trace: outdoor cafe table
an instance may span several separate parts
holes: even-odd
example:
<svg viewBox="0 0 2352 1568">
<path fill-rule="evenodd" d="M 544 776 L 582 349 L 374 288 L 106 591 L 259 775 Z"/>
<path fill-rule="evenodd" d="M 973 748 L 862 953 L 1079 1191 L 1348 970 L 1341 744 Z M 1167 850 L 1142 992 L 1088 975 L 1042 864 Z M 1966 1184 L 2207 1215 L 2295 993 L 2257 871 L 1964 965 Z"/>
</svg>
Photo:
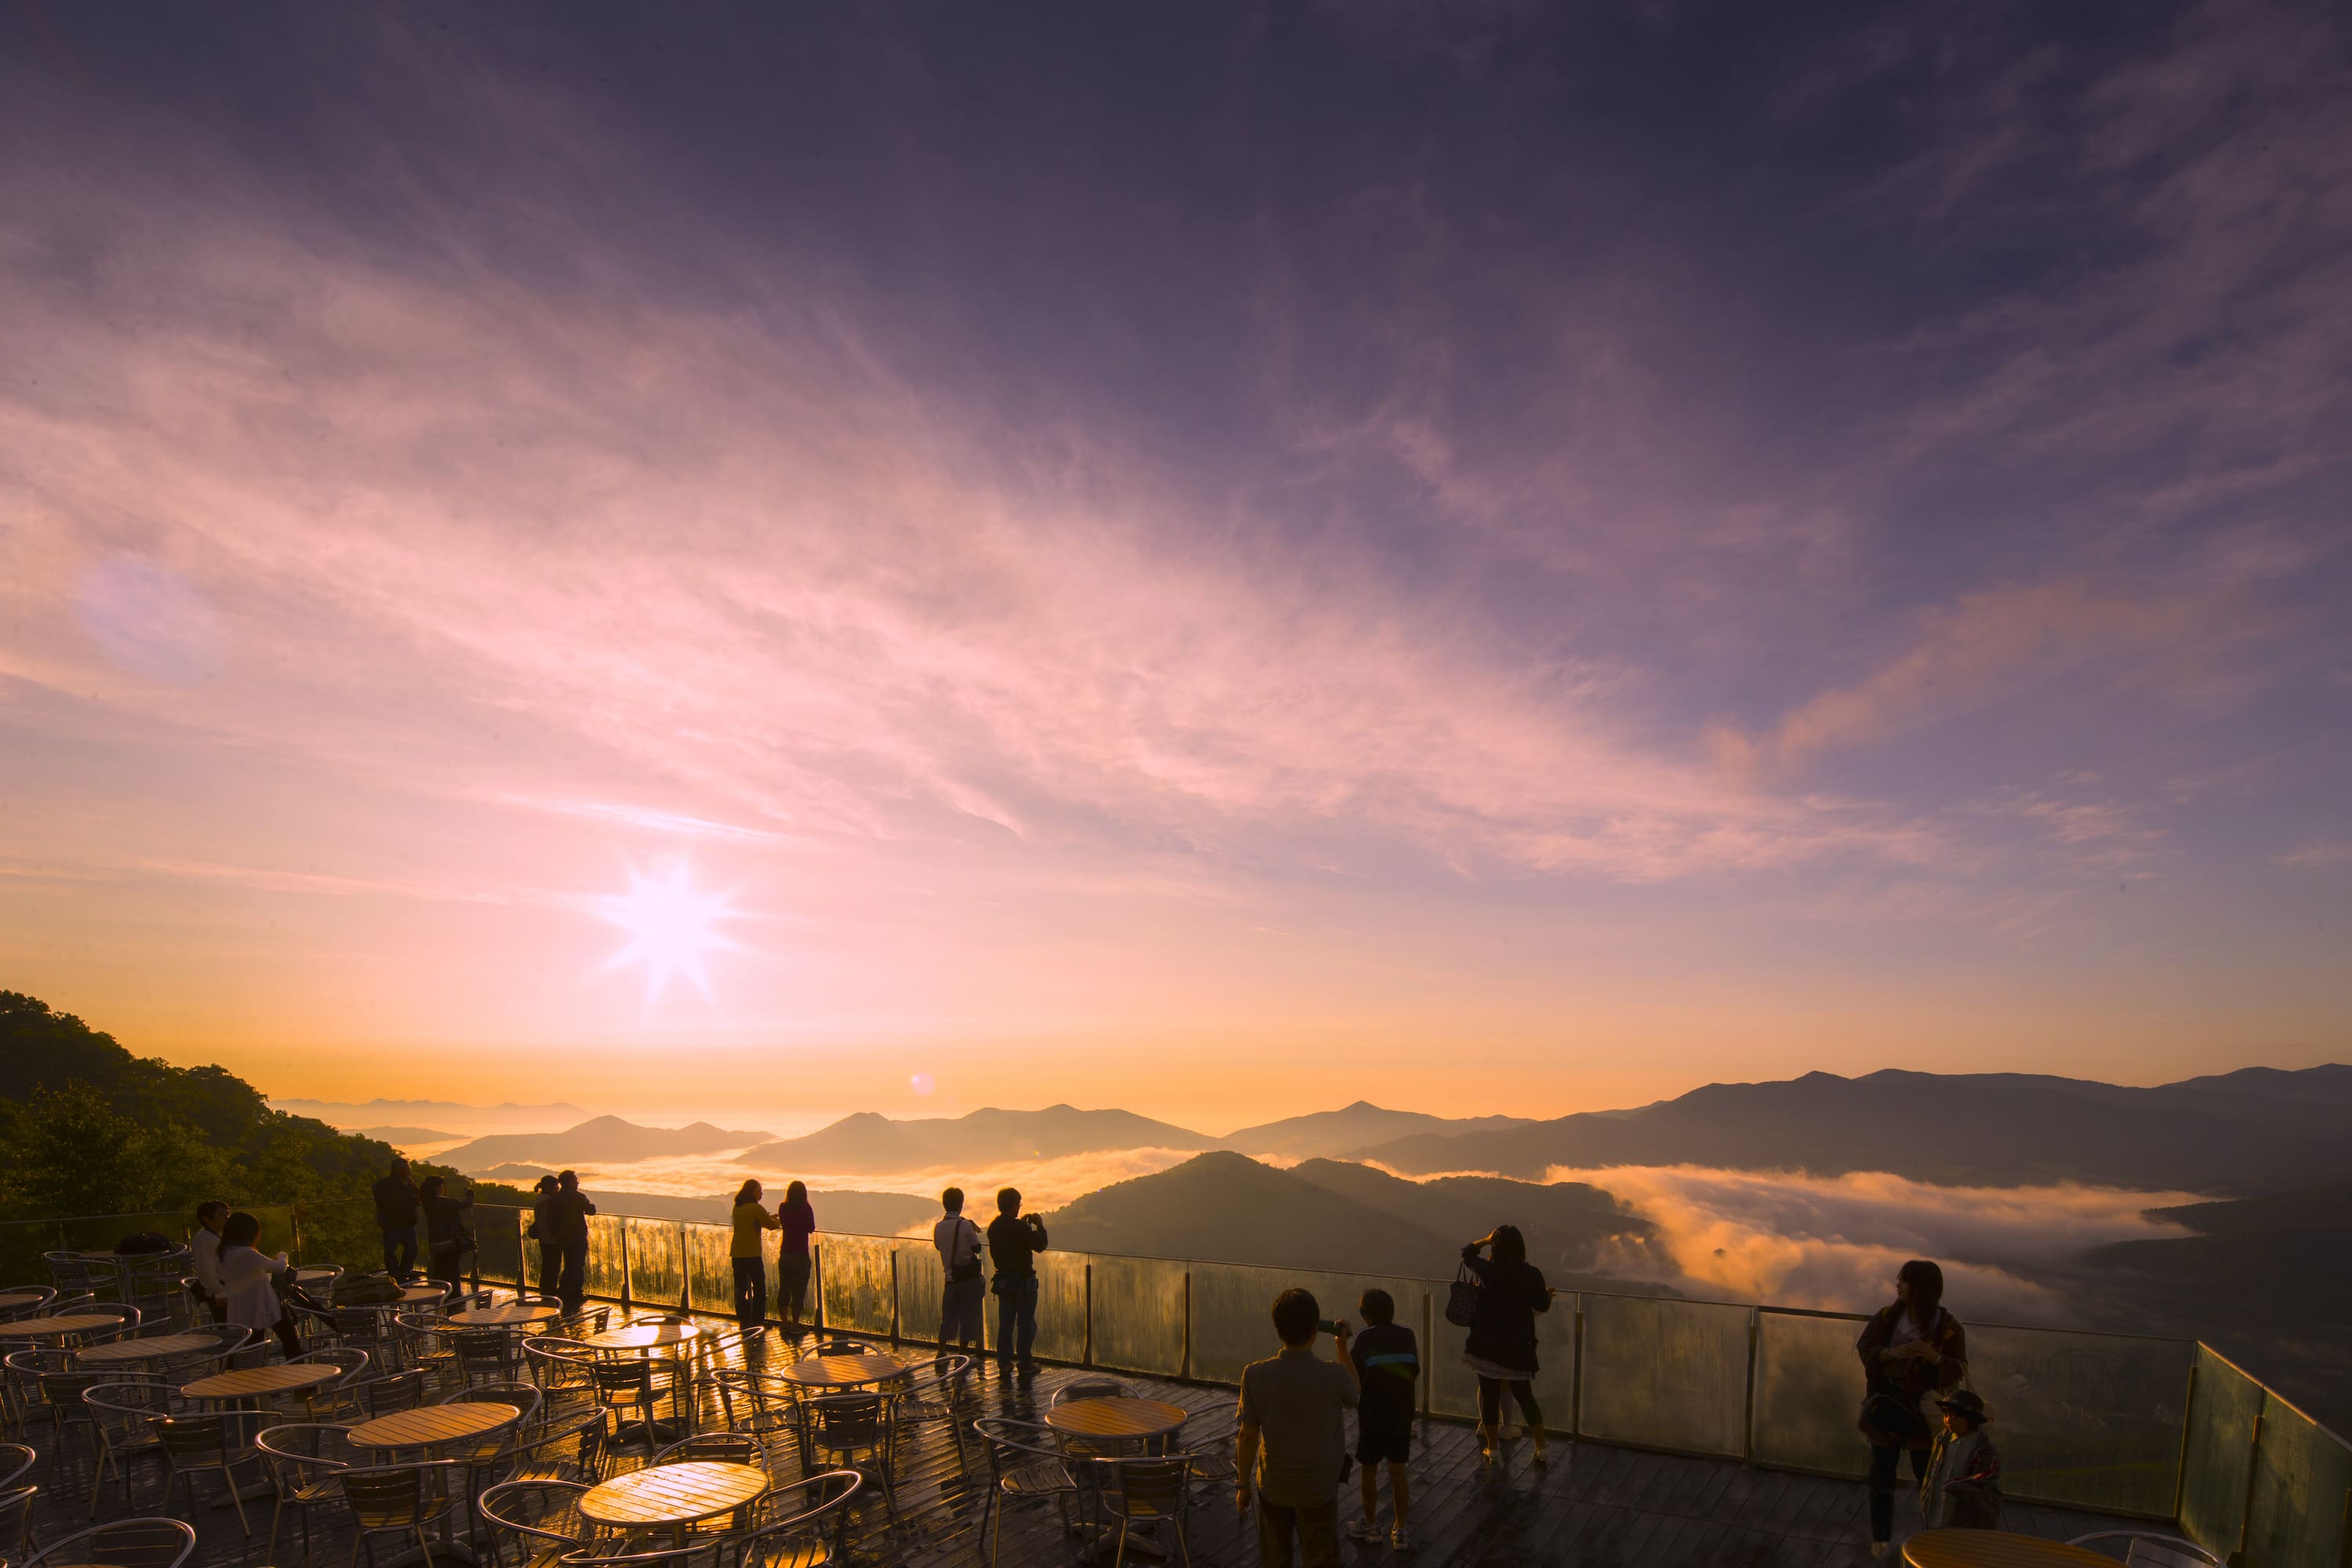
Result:
<svg viewBox="0 0 2352 1568">
<path fill-rule="evenodd" d="M 629 1323 L 590 1336 L 580 1342 L 599 1352 L 620 1352 L 680 1345 L 695 1338 L 699 1331 L 693 1323 Z"/>
<path fill-rule="evenodd" d="M 394 1413 L 352 1426 L 345 1436 L 356 1447 L 389 1450 L 429 1449 L 510 1426 L 521 1418 L 519 1407 L 499 1403 L 465 1403 L 427 1405 Z"/>
<path fill-rule="evenodd" d="M 198 1400 L 243 1400 L 312 1387 L 341 1377 L 345 1371 L 341 1367 L 322 1363 L 280 1363 L 248 1368 L 234 1369 L 203 1377 L 183 1386 L 180 1391 L 184 1397 Z"/>
<path fill-rule="evenodd" d="M 413 1305 L 428 1304 L 446 1300 L 447 1296 L 446 1288 L 439 1285 L 416 1284 L 404 1287 L 399 1297 L 400 1303 Z"/>
<path fill-rule="evenodd" d="M 65 1314 L 67 1315 L 21 1319 L 0 1325 L 0 1338 L 65 1338 L 126 1327 L 123 1320 L 112 1314 Z"/>
<path fill-rule="evenodd" d="M 600 1526 L 628 1531 L 677 1529 L 743 1508 L 765 1494 L 771 1486 L 768 1475 L 761 1468 L 728 1462 L 694 1461 L 648 1467 L 607 1479 L 578 1497 L 575 1506 L 582 1517 Z"/>
<path fill-rule="evenodd" d="M 45 1298 L 38 1292 L 13 1292 L 0 1295 L 0 1312 L 39 1304 Z"/>
<path fill-rule="evenodd" d="M 1968 1529 L 1937 1529 L 1913 1534 L 1903 1545 L 1904 1561 L 1914 1568 L 2115 1568 L 2115 1559 L 2054 1540 L 2000 1531 Z"/>
<path fill-rule="evenodd" d="M 908 1368 L 897 1358 L 876 1352 L 805 1357 L 784 1365 L 774 1374 L 782 1380 L 814 1389 L 851 1388 L 882 1384 L 905 1376 Z"/>
<path fill-rule="evenodd" d="M 76 1359 L 82 1367 L 136 1363 L 217 1347 L 222 1342 L 212 1334 L 179 1333 L 145 1339 L 121 1339 L 79 1352 Z"/>
<path fill-rule="evenodd" d="M 1180 1405 L 1159 1401 L 1127 1397 L 1094 1397 L 1072 1400 L 1050 1408 L 1045 1416 L 1045 1424 L 1061 1436 L 1097 1441 L 1155 1441 L 1170 1437 L 1185 1425 L 1191 1413 Z"/>
<path fill-rule="evenodd" d="M 467 1308 L 446 1315 L 448 1322 L 466 1328 L 520 1326 L 547 1321 L 562 1316 L 562 1307 L 554 1303 L 513 1301 L 485 1307 Z"/>
</svg>

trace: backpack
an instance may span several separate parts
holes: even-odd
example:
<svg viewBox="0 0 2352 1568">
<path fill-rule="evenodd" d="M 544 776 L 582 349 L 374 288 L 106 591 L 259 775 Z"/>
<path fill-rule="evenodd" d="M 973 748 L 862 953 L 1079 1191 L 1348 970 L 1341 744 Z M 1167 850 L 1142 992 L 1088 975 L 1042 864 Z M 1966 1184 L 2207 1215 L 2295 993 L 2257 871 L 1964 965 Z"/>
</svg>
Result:
<svg viewBox="0 0 2352 1568">
<path fill-rule="evenodd" d="M 174 1244 L 162 1234 L 151 1231 L 145 1231 L 123 1237 L 115 1244 L 114 1252 L 123 1256 L 141 1256 L 165 1253 L 173 1250 Z"/>
</svg>

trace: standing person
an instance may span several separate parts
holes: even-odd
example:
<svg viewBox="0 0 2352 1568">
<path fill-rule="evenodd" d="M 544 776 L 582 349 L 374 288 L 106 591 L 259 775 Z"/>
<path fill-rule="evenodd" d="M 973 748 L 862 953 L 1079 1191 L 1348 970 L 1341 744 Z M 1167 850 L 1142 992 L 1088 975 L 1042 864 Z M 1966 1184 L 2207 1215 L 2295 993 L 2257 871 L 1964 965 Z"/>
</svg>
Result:
<svg viewBox="0 0 2352 1568">
<path fill-rule="evenodd" d="M 962 1214 L 965 1197 L 962 1188 L 951 1186 L 942 1193 L 943 1215 L 935 1225 L 931 1237 L 942 1261 L 943 1283 L 939 1344 L 943 1348 L 959 1343 L 973 1356 L 975 1365 L 983 1361 L 982 1290 L 981 1277 L 982 1236 L 976 1225 Z"/>
<path fill-rule="evenodd" d="M 777 1214 L 782 1237 L 779 1255 L 779 1301 L 788 1325 L 797 1328 L 803 1321 L 811 1271 L 810 1242 L 817 1226 L 803 1182 L 791 1181 Z"/>
<path fill-rule="evenodd" d="M 557 1176 L 557 1190 L 547 1201 L 551 1230 L 561 1254 L 562 1264 L 558 1289 L 559 1301 L 567 1316 L 581 1311 L 585 1300 L 584 1274 L 589 1241 L 588 1217 L 596 1214 L 596 1206 L 579 1189 L 576 1173 L 566 1169 Z"/>
<path fill-rule="evenodd" d="M 382 1238 L 384 1269 L 396 1284 L 414 1279 L 418 1248 L 419 1188 L 410 1176 L 409 1162 L 395 1154 L 384 1176 L 377 1180 L 373 1189 Z"/>
<path fill-rule="evenodd" d="M 220 1235 L 218 1267 L 226 1300 L 226 1321 L 247 1330 L 255 1339 L 275 1332 L 288 1360 L 303 1354 L 296 1323 L 278 1295 L 276 1278 L 290 1268 L 285 1254 L 265 1257 L 255 1247 L 261 1229 L 257 1216 L 241 1211 L 226 1215 Z"/>
<path fill-rule="evenodd" d="M 1388 1291 L 1375 1288 L 1363 1291 L 1359 1307 L 1366 1326 L 1349 1346 L 1349 1355 L 1358 1377 L 1360 1393 L 1355 1457 L 1360 1468 L 1361 1520 L 1350 1522 L 1347 1534 L 1361 1542 L 1379 1541 L 1378 1475 L 1385 1464 L 1392 1498 L 1393 1524 L 1387 1536 L 1393 1550 L 1403 1552 L 1413 1546 L 1408 1528 L 1409 1503 L 1408 1466 L 1412 1436 L 1414 1384 L 1420 1370 L 1416 1337 L 1412 1329 L 1394 1322 L 1394 1300 Z"/>
<path fill-rule="evenodd" d="M 1000 1375 L 1013 1375 L 1017 1353 L 1019 1376 L 1033 1377 L 1036 1370 L 1034 1354 L 1039 1284 L 1033 1255 L 1049 1249 L 1046 1229 L 1040 1215 L 1020 1215 L 1022 1194 L 1010 1185 L 998 1193 L 999 1214 L 987 1229 L 986 1239 L 994 1271 L 990 1289 L 998 1296 L 998 1356 Z"/>
<path fill-rule="evenodd" d="M 1349 1330 L 1346 1321 L 1319 1324 L 1319 1304 L 1309 1291 L 1291 1288 L 1278 1296 L 1271 1309 L 1275 1329 L 1284 1347 L 1278 1355 L 1244 1367 L 1240 1386 L 1235 1458 L 1237 1516 L 1247 1517 L 1256 1489 L 1261 1568 L 1289 1568 L 1295 1538 L 1302 1568 L 1339 1568 L 1338 1495 L 1345 1462 L 1343 1410 L 1360 1405 L 1359 1377 L 1349 1350 Z M 1317 1335 L 1327 1328 L 1334 1336 L 1338 1355 L 1325 1363 L 1313 1352 Z"/>
<path fill-rule="evenodd" d="M 551 1201 L 559 1189 L 557 1179 L 553 1174 L 542 1174 L 536 1184 L 530 1237 L 537 1244 L 539 1258 L 539 1289 L 541 1296 L 551 1298 L 558 1296 L 562 1249 L 557 1236 Z"/>
<path fill-rule="evenodd" d="M 1535 1314 L 1548 1310 L 1556 1290 L 1547 1285 L 1539 1269 L 1527 1261 L 1524 1237 L 1516 1226 L 1497 1226 L 1487 1237 L 1464 1246 L 1462 1262 L 1478 1280 L 1477 1306 L 1461 1360 L 1477 1375 L 1482 1458 L 1495 1464 L 1501 1437 L 1501 1400 L 1507 1390 L 1518 1408 L 1538 1466 L 1546 1463 L 1547 1432 L 1530 1382 L 1538 1370 Z"/>
<path fill-rule="evenodd" d="M 194 1293 L 209 1310 L 214 1323 L 226 1323 L 225 1292 L 219 1268 L 222 1229 L 230 1212 L 228 1205 L 219 1200 L 207 1200 L 198 1205 L 195 1214 L 198 1227 L 191 1245 Z"/>
<path fill-rule="evenodd" d="M 1982 1428 L 1991 1418 L 1979 1395 L 1963 1388 L 1938 1401 L 1943 1426 L 1936 1438 L 1921 1495 L 1924 1529 L 1947 1528 L 2000 1530 L 2002 1501 L 2000 1455 Z"/>
<path fill-rule="evenodd" d="M 444 1285 L 446 1293 L 455 1294 L 460 1288 L 464 1255 L 471 1249 L 473 1238 L 468 1223 L 473 1200 L 469 1191 L 462 1196 L 446 1195 L 445 1178 L 432 1174 L 418 1188 L 419 1209 L 425 1224 L 429 1278 Z"/>
<path fill-rule="evenodd" d="M 735 1307 L 740 1329 L 748 1334 L 763 1326 L 766 1313 L 766 1268 L 762 1231 L 780 1228 L 780 1221 L 765 1210 L 761 1183 L 748 1179 L 740 1189 L 732 1210 L 732 1239 L 730 1251 L 734 1280 Z"/>
<path fill-rule="evenodd" d="M 1944 1279 L 1938 1264 L 1916 1258 L 1901 1266 L 1895 1279 L 1895 1300 L 1873 1316 L 1857 1340 L 1856 1350 L 1865 1373 L 1864 1395 L 1857 1425 L 1871 1445 L 1869 1499 L 1872 1556 L 1884 1556 L 1892 1536 L 1893 1508 L 1898 1459 L 1907 1450 L 1914 1479 L 1925 1480 L 1932 1432 L 1920 1403 L 1928 1393 L 1952 1391 L 1966 1373 L 1966 1339 L 1960 1325 L 1942 1305 Z"/>
</svg>

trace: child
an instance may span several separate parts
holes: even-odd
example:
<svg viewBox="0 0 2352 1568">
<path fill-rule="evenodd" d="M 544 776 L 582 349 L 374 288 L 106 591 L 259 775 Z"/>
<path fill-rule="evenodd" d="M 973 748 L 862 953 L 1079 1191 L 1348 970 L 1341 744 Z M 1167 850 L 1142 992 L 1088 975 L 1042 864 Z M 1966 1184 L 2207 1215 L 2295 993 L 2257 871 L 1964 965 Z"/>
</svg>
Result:
<svg viewBox="0 0 2352 1568">
<path fill-rule="evenodd" d="M 1412 1435 L 1414 1381 L 1420 1370 L 1414 1331 L 1394 1322 L 1394 1302 L 1387 1291 L 1371 1288 L 1360 1297 L 1360 1313 L 1367 1326 L 1348 1350 L 1360 1378 L 1359 1435 L 1355 1456 L 1361 1467 L 1360 1493 L 1364 1516 L 1347 1526 L 1349 1538 L 1367 1542 L 1379 1541 L 1378 1468 L 1385 1463 L 1390 1479 L 1394 1518 L 1389 1539 L 1393 1550 L 1407 1551 L 1413 1545 L 1408 1531 L 1409 1494 L 1407 1468 Z"/>
<path fill-rule="evenodd" d="M 1943 1431 L 1937 1436 L 1921 1494 L 1925 1528 L 2000 1529 L 2001 1504 L 1999 1454 L 1982 1429 L 1991 1418 L 1979 1395 L 1964 1388 L 1937 1402 L 1943 1414 Z"/>
</svg>

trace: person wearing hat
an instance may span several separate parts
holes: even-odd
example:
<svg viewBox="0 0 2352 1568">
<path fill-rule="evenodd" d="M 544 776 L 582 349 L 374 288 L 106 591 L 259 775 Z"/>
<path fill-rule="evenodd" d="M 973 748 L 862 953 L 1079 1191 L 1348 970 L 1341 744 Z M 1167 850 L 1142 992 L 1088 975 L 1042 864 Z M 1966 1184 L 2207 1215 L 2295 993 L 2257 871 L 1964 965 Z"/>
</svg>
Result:
<svg viewBox="0 0 2352 1568">
<path fill-rule="evenodd" d="M 1937 1401 L 1943 1416 L 1942 1430 L 1937 1434 L 1920 1495 L 1925 1528 L 2000 1529 L 2002 1500 L 2000 1456 L 1984 1429 L 1992 1417 L 1979 1395 L 1964 1388 Z"/>
</svg>

